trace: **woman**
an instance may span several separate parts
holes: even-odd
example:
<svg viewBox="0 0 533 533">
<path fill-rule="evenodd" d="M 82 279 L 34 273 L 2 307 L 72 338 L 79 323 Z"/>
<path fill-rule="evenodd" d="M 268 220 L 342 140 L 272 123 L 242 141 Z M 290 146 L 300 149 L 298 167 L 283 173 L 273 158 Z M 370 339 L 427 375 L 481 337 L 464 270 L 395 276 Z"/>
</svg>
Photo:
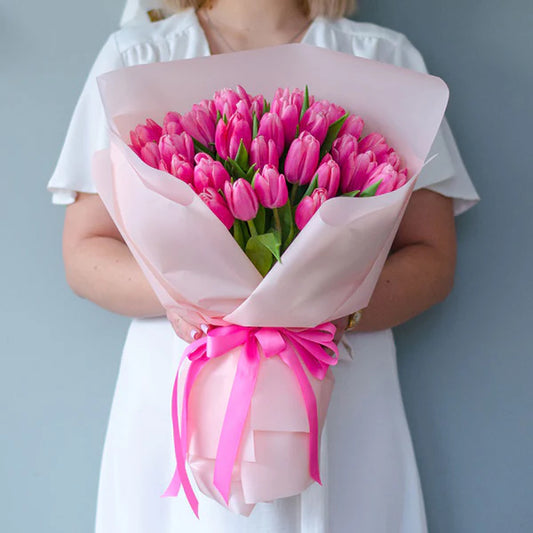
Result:
<svg viewBox="0 0 533 533">
<path fill-rule="evenodd" d="M 55 203 L 67 205 L 64 230 L 64 257 L 67 279 L 74 292 L 109 310 L 133 317 L 124 350 L 105 443 L 100 479 L 96 527 L 97 533 L 231 532 L 314 533 L 355 531 L 365 533 L 417 533 L 426 531 L 424 507 L 414 456 L 399 389 L 391 329 L 444 299 L 452 288 L 455 263 L 454 215 L 468 208 L 477 198 L 445 121 L 433 149 L 440 157 L 423 171 L 372 299 L 354 332 L 346 333 L 341 345 L 353 355 L 353 361 L 341 361 L 335 370 L 337 384 L 328 416 L 327 445 L 322 448 L 326 489 L 314 485 L 302 495 L 257 506 L 249 519 L 234 515 L 212 501 L 201 496 L 201 521 L 195 519 L 182 494 L 176 499 L 160 499 L 173 468 L 169 396 L 177 362 L 185 343 L 176 336 L 160 305 L 101 202 L 90 179 L 90 163 L 93 152 L 107 145 L 106 126 L 94 78 L 101 73 L 131 65 L 186 58 L 300 41 L 424 71 L 423 59 L 403 35 L 377 26 L 352 22 L 341 17 L 350 9 L 349 1 L 219 0 L 211 2 L 173 1 L 174 7 L 186 7 L 163 21 L 127 27 L 112 35 L 100 51 L 75 111 L 58 164 L 48 185 Z M 174 326 L 185 342 L 202 335 L 200 324 L 188 324 L 177 317 Z M 337 321 L 341 334 L 346 326 L 347 319 Z"/>
</svg>

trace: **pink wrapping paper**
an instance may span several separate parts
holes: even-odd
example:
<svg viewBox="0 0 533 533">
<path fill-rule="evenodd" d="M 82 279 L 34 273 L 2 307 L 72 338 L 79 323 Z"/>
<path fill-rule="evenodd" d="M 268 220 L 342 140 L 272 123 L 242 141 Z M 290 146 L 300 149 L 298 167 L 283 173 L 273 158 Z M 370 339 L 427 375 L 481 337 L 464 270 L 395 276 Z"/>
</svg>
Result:
<svg viewBox="0 0 533 533">
<path fill-rule="evenodd" d="M 177 311 L 191 322 L 208 322 L 216 325 L 235 324 L 243 326 L 310 327 L 344 316 L 367 305 L 389 251 L 416 180 L 443 117 L 448 95 L 447 86 L 438 78 L 339 53 L 302 44 L 127 68 L 99 77 L 99 84 L 110 128 L 110 149 L 94 155 L 94 179 L 98 192 L 135 257 L 165 308 Z M 161 121 L 167 110 L 186 112 L 194 102 L 211 97 L 215 90 L 242 85 L 251 93 L 263 93 L 269 100 L 277 87 L 308 87 L 318 99 L 326 98 L 365 118 L 366 131 L 379 131 L 394 147 L 414 176 L 407 184 L 392 193 L 372 198 L 332 198 L 323 205 L 263 280 L 231 235 L 188 185 L 161 171 L 148 166 L 127 146 L 129 130 L 148 117 Z M 259 378 L 233 474 L 229 508 L 248 515 L 255 503 L 299 493 L 311 483 L 303 445 L 309 430 L 301 395 L 291 370 L 275 357 L 261 362 Z M 220 425 L 235 370 L 235 354 L 231 354 L 209 362 L 210 370 L 200 375 L 191 394 L 190 419 L 195 421 L 189 435 L 188 460 L 200 490 L 224 503 L 212 483 L 214 458 Z M 330 371 L 323 382 L 310 377 L 317 397 L 321 431 L 333 383 Z"/>
</svg>

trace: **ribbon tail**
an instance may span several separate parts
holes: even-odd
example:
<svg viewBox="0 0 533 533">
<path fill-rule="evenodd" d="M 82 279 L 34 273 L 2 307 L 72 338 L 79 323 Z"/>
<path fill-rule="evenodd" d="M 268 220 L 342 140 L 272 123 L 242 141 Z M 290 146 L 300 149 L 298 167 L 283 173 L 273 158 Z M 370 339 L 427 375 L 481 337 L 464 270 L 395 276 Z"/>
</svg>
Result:
<svg viewBox="0 0 533 533">
<path fill-rule="evenodd" d="M 255 339 L 248 339 L 239 358 L 236 374 L 229 399 L 218 445 L 214 474 L 214 484 L 228 505 L 231 485 L 231 476 L 238 452 L 246 419 L 250 408 L 252 398 L 255 388 L 259 366 L 259 357 L 257 345 Z"/>
<path fill-rule="evenodd" d="M 173 497 L 177 496 L 182 485 L 187 499 L 196 517 L 199 518 L 198 506 L 198 502 L 188 478 L 185 466 L 185 453 L 180 434 L 178 410 L 177 397 L 179 370 L 181 366 L 181 361 L 174 381 L 172 396 L 172 409 L 171 409 L 173 429 L 175 458 L 176 460 L 176 468 L 172 479 L 162 497 Z"/>
<path fill-rule="evenodd" d="M 314 391 L 304 370 L 296 354 L 297 348 L 292 347 L 286 350 L 280 355 L 292 370 L 298 380 L 306 408 L 309 426 L 309 468 L 311 477 L 318 483 L 322 485 L 319 466 L 318 439 L 318 412 L 316 399 Z"/>
</svg>

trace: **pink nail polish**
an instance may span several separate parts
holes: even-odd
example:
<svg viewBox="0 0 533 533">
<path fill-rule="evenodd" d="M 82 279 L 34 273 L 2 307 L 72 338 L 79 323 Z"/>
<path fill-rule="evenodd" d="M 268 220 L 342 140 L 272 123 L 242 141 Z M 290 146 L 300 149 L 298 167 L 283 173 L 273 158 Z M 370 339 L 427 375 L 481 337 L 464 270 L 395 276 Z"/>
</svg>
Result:
<svg viewBox="0 0 533 533">
<path fill-rule="evenodd" d="M 194 329 L 192 330 L 191 331 L 191 337 L 195 340 L 199 339 L 201 335 L 200 331 Z"/>
</svg>

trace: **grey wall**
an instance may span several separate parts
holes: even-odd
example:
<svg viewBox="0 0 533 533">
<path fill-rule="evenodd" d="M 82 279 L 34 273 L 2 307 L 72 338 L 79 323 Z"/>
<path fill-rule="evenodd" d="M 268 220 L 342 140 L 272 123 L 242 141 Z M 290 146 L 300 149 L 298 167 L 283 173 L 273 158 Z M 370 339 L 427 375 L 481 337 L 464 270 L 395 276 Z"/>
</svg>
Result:
<svg viewBox="0 0 533 533">
<path fill-rule="evenodd" d="M 532 261 L 532 159 L 531 140 L 533 71 L 531 67 L 533 5 L 529 0 L 491 1 L 363 0 L 359 17 L 403 31 L 424 54 L 430 70 L 446 79 L 452 91 L 448 117 L 470 171 L 483 199 L 478 207 L 458 219 L 459 259 L 455 291 L 445 303 L 397 330 L 399 362 L 403 392 L 423 484 L 431 533 L 519 533 L 533 530 L 533 510 L 530 503 L 533 490 L 533 406 L 532 291 L 530 275 Z M 5 532 L 82 533 L 92 530 L 100 455 L 127 320 L 112 315 L 72 296 L 64 282 L 60 246 L 63 209 L 51 206 L 44 186 L 53 168 L 74 105 L 95 54 L 120 17 L 122 1 L 3 3 L 0 7 L 0 98 L 2 113 L 0 154 L 3 164 L 0 232 L 5 251 L 0 268 L 2 368 L 0 386 L 2 409 L 0 448 L 0 530 Z"/>
</svg>

